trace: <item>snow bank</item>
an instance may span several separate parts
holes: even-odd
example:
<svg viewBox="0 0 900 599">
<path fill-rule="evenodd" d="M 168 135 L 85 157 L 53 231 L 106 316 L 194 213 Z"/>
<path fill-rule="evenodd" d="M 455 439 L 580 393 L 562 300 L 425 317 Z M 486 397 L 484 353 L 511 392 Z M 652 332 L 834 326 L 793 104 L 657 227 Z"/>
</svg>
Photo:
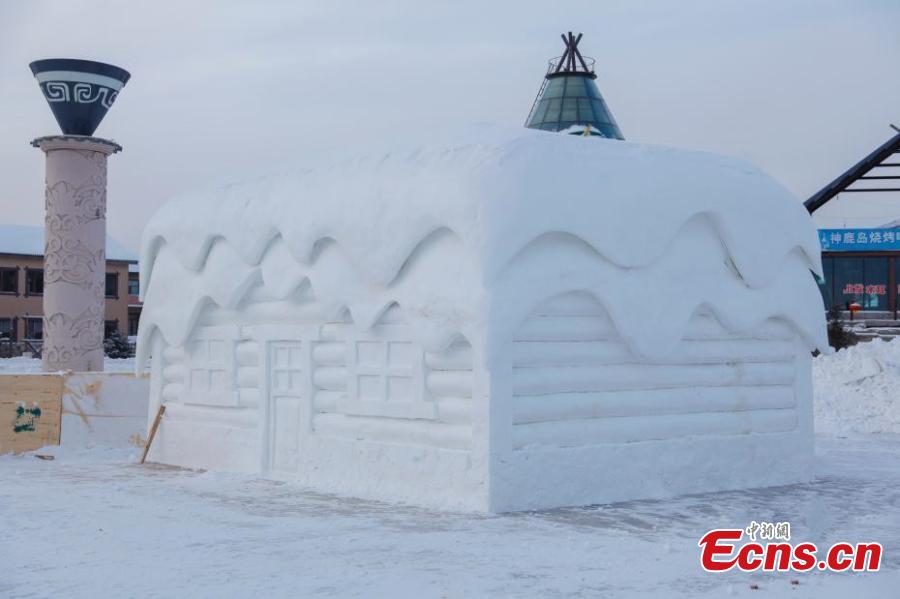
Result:
<svg viewBox="0 0 900 599">
<path fill-rule="evenodd" d="M 831 355 L 820 355 L 813 362 L 814 407 L 816 432 L 832 434 L 875 433 L 900 433 L 900 354 L 900 342 L 878 339 L 841 350 Z"/>
</svg>

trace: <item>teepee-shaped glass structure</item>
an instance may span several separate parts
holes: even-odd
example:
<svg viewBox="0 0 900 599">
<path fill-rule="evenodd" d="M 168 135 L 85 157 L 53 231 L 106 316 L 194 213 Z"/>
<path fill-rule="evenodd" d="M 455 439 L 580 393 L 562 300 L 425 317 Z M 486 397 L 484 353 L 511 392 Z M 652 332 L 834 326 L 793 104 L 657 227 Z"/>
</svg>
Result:
<svg viewBox="0 0 900 599">
<path fill-rule="evenodd" d="M 583 57 L 577 47 L 582 37 L 580 32 L 576 38 L 571 32 L 562 36 L 566 49 L 563 55 L 550 61 L 549 69 L 526 122 L 526 127 L 552 131 L 563 131 L 575 134 L 600 136 L 623 141 L 624 137 L 596 85 L 593 59 Z"/>
</svg>

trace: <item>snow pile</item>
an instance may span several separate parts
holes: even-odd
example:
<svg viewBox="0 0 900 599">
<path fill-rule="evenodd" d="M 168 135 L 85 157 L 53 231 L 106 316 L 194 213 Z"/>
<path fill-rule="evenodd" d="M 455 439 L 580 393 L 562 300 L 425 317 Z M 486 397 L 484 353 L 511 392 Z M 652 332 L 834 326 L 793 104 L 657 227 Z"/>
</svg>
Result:
<svg viewBox="0 0 900 599">
<path fill-rule="evenodd" d="M 900 342 L 878 339 L 841 350 L 831 355 L 821 355 L 813 361 L 813 371 L 815 426 L 816 432 L 842 435 L 853 433 L 900 433 Z"/>
</svg>

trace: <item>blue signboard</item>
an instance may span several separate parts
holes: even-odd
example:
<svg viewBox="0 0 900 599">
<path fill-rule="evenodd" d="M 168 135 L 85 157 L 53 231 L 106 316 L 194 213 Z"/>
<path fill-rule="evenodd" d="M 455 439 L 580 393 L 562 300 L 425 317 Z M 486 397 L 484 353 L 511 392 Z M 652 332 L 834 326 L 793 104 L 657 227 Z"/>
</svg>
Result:
<svg viewBox="0 0 900 599">
<path fill-rule="evenodd" d="M 900 229 L 819 229 L 818 233 L 821 246 L 823 251 L 900 251 Z"/>
</svg>

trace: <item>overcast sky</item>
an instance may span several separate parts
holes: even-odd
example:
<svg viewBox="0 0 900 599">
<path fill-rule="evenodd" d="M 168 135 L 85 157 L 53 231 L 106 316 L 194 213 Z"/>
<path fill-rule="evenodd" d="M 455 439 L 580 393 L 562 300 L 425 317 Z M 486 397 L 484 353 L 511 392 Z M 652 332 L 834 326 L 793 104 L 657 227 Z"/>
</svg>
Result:
<svg viewBox="0 0 900 599">
<path fill-rule="evenodd" d="M 136 250 L 144 222 L 162 202 L 181 191 L 331 159 L 396 142 L 426 142 L 435 131 L 476 122 L 521 125 L 530 108 L 549 58 L 562 53 L 561 32 L 583 32 L 582 52 L 597 59 L 598 84 L 628 140 L 714 151 L 749 159 L 804 199 L 892 135 L 887 124 L 900 122 L 900 2 L 892 0 L 614 2 L 604 1 L 427 2 L 251 1 L 0 1 L 0 175 L 0 222 L 43 224 L 43 156 L 27 142 L 59 130 L 27 66 L 33 59 L 55 57 L 89 58 L 125 67 L 133 75 L 95 135 L 121 142 L 124 152 L 109 159 L 109 233 Z M 822 216 L 820 224 L 869 225 L 900 216 L 900 196 L 879 200 L 851 196 Z M 874 217 L 870 207 L 846 208 L 854 202 L 882 205 Z"/>
</svg>

